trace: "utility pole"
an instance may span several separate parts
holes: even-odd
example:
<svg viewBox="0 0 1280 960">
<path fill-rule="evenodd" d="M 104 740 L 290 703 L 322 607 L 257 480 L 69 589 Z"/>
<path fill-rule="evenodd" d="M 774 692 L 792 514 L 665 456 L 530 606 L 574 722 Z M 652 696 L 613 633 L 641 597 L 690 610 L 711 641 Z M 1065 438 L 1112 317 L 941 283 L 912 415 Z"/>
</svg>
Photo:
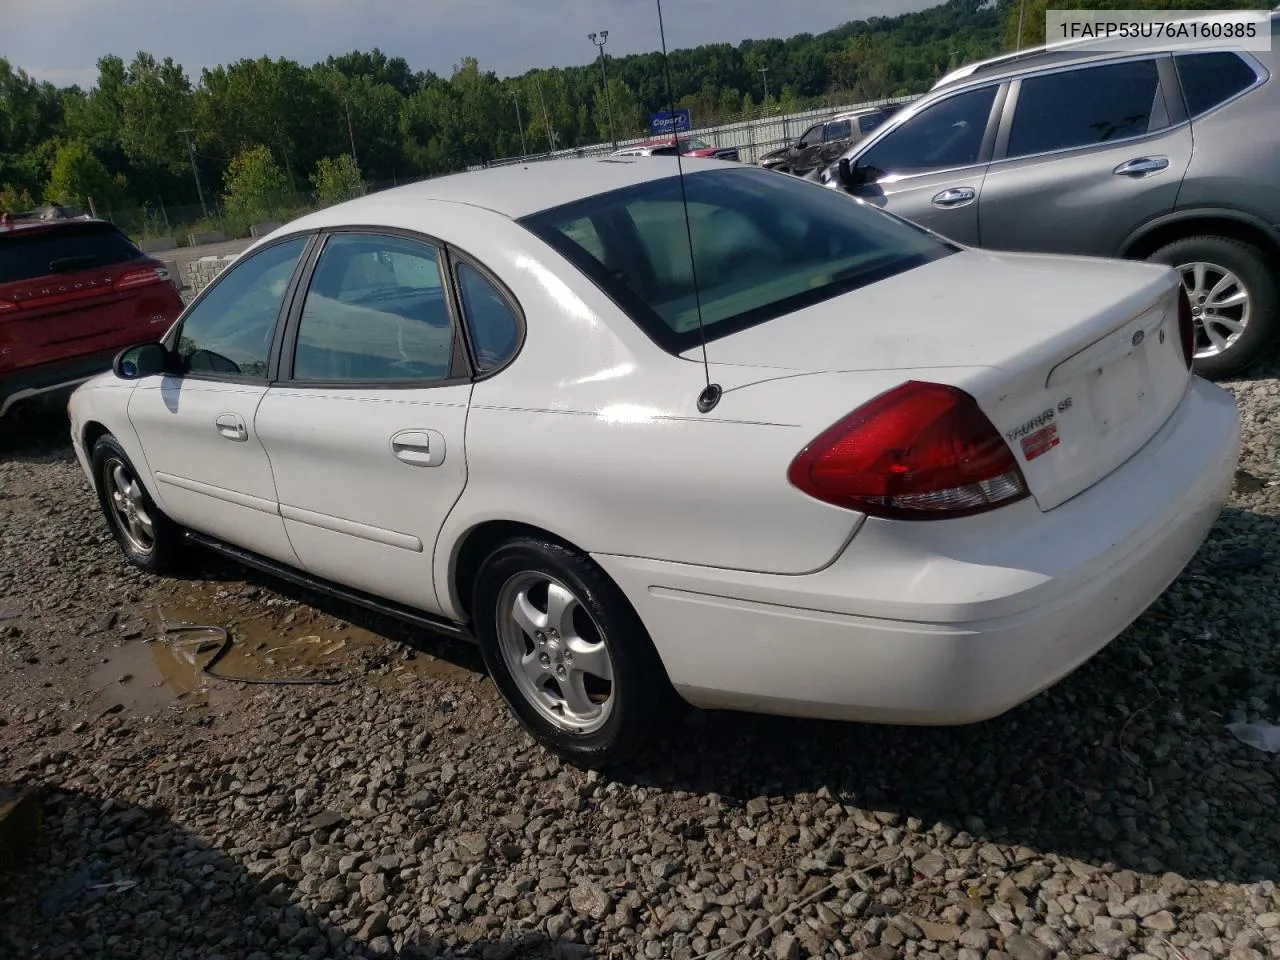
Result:
<svg viewBox="0 0 1280 960">
<path fill-rule="evenodd" d="M 521 144 L 521 152 L 522 158 L 528 154 L 519 103 L 519 91 L 515 88 L 511 93 L 515 106 L 517 120 L 520 132 Z"/>
<path fill-rule="evenodd" d="M 1019 8 L 1019 15 L 1015 50 L 1020 51 L 1022 43 L 1023 31 L 1023 24 L 1025 9 L 1025 0 L 1021 0 Z"/>
<path fill-rule="evenodd" d="M 192 170 L 204 218 L 208 218 L 208 212 L 201 184 L 196 160 L 195 147 L 193 136 L 195 131 L 191 129 L 185 129 L 178 131 L 186 140 Z"/>
<path fill-rule="evenodd" d="M 552 130 L 543 92 L 540 81 L 540 76 L 535 76 L 535 81 L 544 120 L 544 128 L 546 132 L 549 152 L 554 152 L 555 135 Z"/>
<path fill-rule="evenodd" d="M 767 115 L 768 109 L 769 95 L 767 77 L 767 73 L 769 72 L 769 68 L 760 68 L 758 71 L 762 76 L 764 92 L 764 104 L 765 112 Z"/>
<path fill-rule="evenodd" d="M 608 31 L 604 30 L 597 33 L 589 33 L 589 39 L 598 48 L 599 52 L 603 83 L 609 121 L 611 142 L 615 150 L 618 146 L 612 111 L 611 100 L 608 84 L 606 62 L 604 48 L 608 38 Z"/>
<path fill-rule="evenodd" d="M 344 102 L 351 150 L 351 156 L 354 164 L 358 167 L 352 122 L 351 119 L 349 100 L 344 98 Z"/>
</svg>

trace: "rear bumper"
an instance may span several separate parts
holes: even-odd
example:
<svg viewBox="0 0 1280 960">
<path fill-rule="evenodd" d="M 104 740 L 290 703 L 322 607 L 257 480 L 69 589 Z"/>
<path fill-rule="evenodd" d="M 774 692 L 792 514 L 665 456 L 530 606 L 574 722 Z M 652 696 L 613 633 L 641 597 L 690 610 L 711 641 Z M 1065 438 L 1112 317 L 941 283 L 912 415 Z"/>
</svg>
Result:
<svg viewBox="0 0 1280 960">
<path fill-rule="evenodd" d="M 111 369 L 117 350 L 19 370 L 0 378 L 0 417 L 4 416 L 16 403 L 62 390 L 69 390 L 98 374 Z"/>
<path fill-rule="evenodd" d="M 747 573 L 612 556 L 596 558 L 627 594 L 644 622 L 678 691 L 697 706 L 874 722 L 936 724 L 970 723 L 999 715 L 1057 682 L 1100 650 L 1142 613 L 1179 574 L 1203 542 L 1230 491 L 1239 449 L 1239 423 L 1234 401 L 1223 389 L 1196 379 L 1168 424 L 1124 466 L 1083 494 L 1045 514 L 1029 503 L 966 520 L 903 525 L 869 521 L 833 565 L 816 574 L 794 577 Z"/>
</svg>

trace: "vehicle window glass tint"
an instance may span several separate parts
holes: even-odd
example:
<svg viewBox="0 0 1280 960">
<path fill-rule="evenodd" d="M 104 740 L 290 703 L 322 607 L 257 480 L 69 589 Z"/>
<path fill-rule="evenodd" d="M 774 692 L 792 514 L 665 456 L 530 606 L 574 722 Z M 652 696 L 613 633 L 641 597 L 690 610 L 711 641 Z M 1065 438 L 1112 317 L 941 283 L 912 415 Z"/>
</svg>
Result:
<svg viewBox="0 0 1280 960">
<path fill-rule="evenodd" d="M 304 235 L 272 245 L 230 266 L 184 319 L 178 338 L 178 351 L 182 372 L 252 377 L 265 377 L 277 316 L 297 262 L 308 241 Z"/>
<path fill-rule="evenodd" d="M 116 227 L 103 223 L 86 223 L 82 225 L 61 225 L 50 230 L 38 229 L 21 229 L 0 233 L 0 284 L 54 275 L 69 273 L 128 262 L 144 256 Z"/>
<path fill-rule="evenodd" d="M 405 238 L 359 234 L 339 234 L 327 240 L 316 267 L 300 317 L 294 360 L 293 379 L 324 381 L 414 381 L 447 379 L 451 367 L 453 331 L 441 277 L 437 250 L 431 245 Z"/>
<path fill-rule="evenodd" d="M 989 86 L 953 96 L 926 108 L 887 134 L 858 158 L 858 162 L 882 175 L 966 166 L 978 162 L 997 88 Z"/>
<path fill-rule="evenodd" d="M 883 114 L 872 114 L 858 118 L 858 129 L 862 134 L 866 134 L 876 129 L 886 121 L 887 116 Z"/>
<path fill-rule="evenodd" d="M 522 222 L 581 268 L 662 346 L 675 352 L 697 344 L 698 302 L 708 340 L 777 317 L 952 253 L 956 249 L 921 229 L 864 204 L 793 177 L 783 177 L 753 167 L 685 174 L 689 219 L 687 228 L 678 177 L 663 178 L 604 194 L 525 218 Z M 586 216 L 594 223 L 596 243 L 589 247 L 579 240 Z M 692 233 L 697 282 L 696 299 L 688 233 Z"/>
<path fill-rule="evenodd" d="M 1068 71 L 1023 79 L 1010 135 L 1007 156 L 1016 157 L 1104 143 L 1148 133 L 1167 124 L 1155 60 L 1145 59 Z"/>
<path fill-rule="evenodd" d="M 497 368 L 507 361 L 515 351 L 519 343 L 519 322 L 509 301 L 479 270 L 464 261 L 457 265 L 458 288 L 479 372 L 487 372 Z"/>
<path fill-rule="evenodd" d="M 1195 117 L 1215 107 L 1251 86 L 1258 80 L 1255 70 L 1239 56 L 1230 52 L 1218 51 L 1176 55 L 1175 60 L 1189 115 Z"/>
<path fill-rule="evenodd" d="M 849 138 L 851 134 L 851 123 L 848 119 L 829 123 L 826 128 L 825 137 L 828 142 Z"/>
</svg>

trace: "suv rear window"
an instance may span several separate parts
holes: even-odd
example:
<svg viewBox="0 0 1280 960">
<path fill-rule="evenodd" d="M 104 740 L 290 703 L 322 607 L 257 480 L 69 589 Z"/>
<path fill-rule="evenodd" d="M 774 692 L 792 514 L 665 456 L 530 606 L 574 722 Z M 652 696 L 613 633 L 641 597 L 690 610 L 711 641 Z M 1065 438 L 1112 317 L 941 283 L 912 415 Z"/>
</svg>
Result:
<svg viewBox="0 0 1280 960">
<path fill-rule="evenodd" d="M 1177 54 L 1175 61 L 1189 116 L 1194 118 L 1217 106 L 1256 83 L 1258 78 L 1254 69 L 1239 56 L 1230 52 L 1216 51 L 1190 54 Z"/>
<path fill-rule="evenodd" d="M 142 257 L 142 253 L 112 224 L 84 222 L 60 224 L 53 228 L 19 229 L 0 233 L 0 283 L 9 283 L 64 273 L 70 273 L 127 262 Z"/>
<path fill-rule="evenodd" d="M 668 177 L 605 193 L 523 218 L 521 223 L 564 255 L 608 294 L 661 348 L 678 353 L 699 344 L 698 305 L 707 340 L 724 336 L 942 258 L 959 249 L 935 235 L 837 191 L 756 168 L 697 172 L 683 177 L 689 215 L 687 226 L 679 177 Z"/>
</svg>

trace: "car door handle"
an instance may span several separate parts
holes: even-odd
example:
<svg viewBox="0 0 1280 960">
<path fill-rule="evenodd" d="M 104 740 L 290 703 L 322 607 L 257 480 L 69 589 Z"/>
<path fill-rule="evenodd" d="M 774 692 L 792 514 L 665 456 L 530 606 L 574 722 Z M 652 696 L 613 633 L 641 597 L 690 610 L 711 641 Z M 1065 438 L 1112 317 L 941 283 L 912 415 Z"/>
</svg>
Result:
<svg viewBox="0 0 1280 960">
<path fill-rule="evenodd" d="M 413 430 L 399 432 L 391 438 L 391 449 L 394 456 L 403 462 L 411 465 L 428 467 L 438 465 L 444 461 L 446 446 L 444 436 L 435 430 Z"/>
<path fill-rule="evenodd" d="M 240 442 L 247 441 L 248 435 L 246 426 L 242 418 L 236 414 L 221 414 L 215 420 L 215 426 L 221 435 L 233 441 Z"/>
<path fill-rule="evenodd" d="M 1113 173 L 1122 176 L 1139 176 L 1164 170 L 1169 167 L 1169 158 L 1162 156 L 1139 157 L 1121 164 L 1114 169 Z"/>
<path fill-rule="evenodd" d="M 932 199 L 932 204 L 937 207 L 954 207 L 966 205 L 974 200 L 977 192 L 971 187 L 950 188 L 937 194 Z"/>
</svg>

